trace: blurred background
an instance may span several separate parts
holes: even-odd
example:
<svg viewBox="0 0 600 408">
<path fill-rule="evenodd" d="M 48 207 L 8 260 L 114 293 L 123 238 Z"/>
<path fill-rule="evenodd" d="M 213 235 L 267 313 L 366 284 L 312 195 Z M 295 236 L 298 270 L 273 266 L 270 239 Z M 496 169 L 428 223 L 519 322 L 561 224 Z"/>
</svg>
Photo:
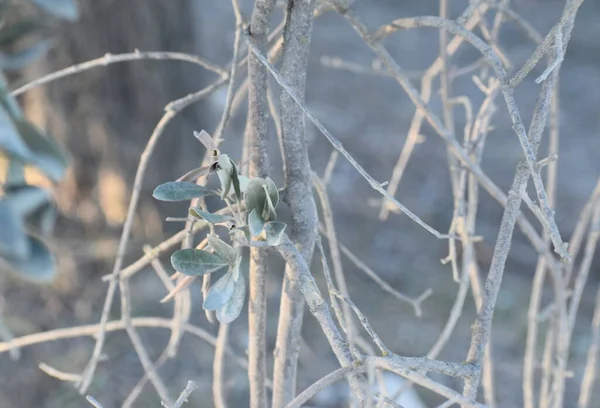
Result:
<svg viewBox="0 0 600 408">
<path fill-rule="evenodd" d="M 107 289 L 100 277 L 111 271 L 140 153 L 168 102 L 209 85 L 217 76 L 191 64 L 167 61 L 137 61 L 97 68 L 27 92 L 20 100 L 31 120 L 53 133 L 74 156 L 67 179 L 57 188 L 56 199 L 61 213 L 53 247 L 59 259 L 59 278 L 51 286 L 34 286 L 0 273 L 0 313 L 15 336 L 64 327 L 97 323 Z M 352 264 L 344 264 L 351 294 L 391 351 L 417 357 L 428 352 L 446 321 L 458 287 L 453 281 L 450 266 L 441 264 L 448 247 L 401 214 L 391 214 L 386 222 L 378 220 L 380 197 L 344 159 L 338 159 L 329 190 L 340 241 L 396 289 L 415 297 L 430 287 L 434 294 L 423 303 L 423 317 L 416 318 L 411 307 L 390 297 Z M 414 107 L 400 87 L 385 75 L 362 75 L 330 67 L 325 62 L 335 57 L 371 68 L 375 57 L 341 16 L 327 12 L 315 21 L 308 74 L 306 104 L 377 181 L 389 180 L 408 131 Z M 80 20 L 57 27 L 55 46 L 44 59 L 34 64 L 17 80 L 25 82 L 64 67 L 112 53 L 143 51 L 178 51 L 196 54 L 224 67 L 231 59 L 235 22 L 229 1 L 185 0 L 170 2 L 155 0 L 80 0 Z M 560 146 L 556 220 L 566 241 L 570 237 L 578 215 L 600 175 L 600 114 L 600 23 L 600 1 L 587 0 L 580 9 L 560 77 Z M 156 245 L 180 229 L 180 224 L 163 222 L 167 216 L 184 216 L 186 205 L 156 202 L 150 194 L 156 185 L 173 179 L 199 165 L 205 150 L 192 136 L 194 130 L 214 131 L 224 106 L 226 87 L 189 108 L 170 123 L 151 159 L 125 264 L 139 258 L 144 244 Z M 497 305 L 493 330 L 493 350 L 499 407 L 522 407 L 521 374 L 529 298 L 537 254 L 517 229 Z M 90 337 L 51 342 L 24 348 L 19 362 L 0 354 L 0 407 L 19 408 L 83 407 L 87 404 L 71 385 L 45 375 L 36 367 L 40 361 L 67 372 L 80 372 L 88 361 L 94 342 Z M 421 141 L 410 160 L 396 197 L 435 229 L 447 231 L 452 217 L 452 198 L 445 145 L 428 125 L 423 125 Z M 108 334 L 105 352 L 90 391 L 106 408 L 118 407 L 144 373 L 124 331 Z M 192 379 L 201 387 L 190 399 L 190 406 L 210 407 L 213 347 L 186 334 L 178 358 L 168 361 L 160 371 L 174 396 Z M 483 170 L 507 192 L 522 151 L 500 98 L 483 157 Z M 438 56 L 438 31 L 433 29 L 403 30 L 383 42 L 404 69 L 415 73 L 414 85 L 419 86 L 418 75 Z M 338 366 L 314 319 L 306 313 L 299 373 L 299 391 Z M 598 274 L 596 263 L 584 294 L 574 336 L 565 407 L 574 407 L 587 347 Z M 400 17 L 440 14 L 438 0 L 357 0 L 356 12 L 373 28 Z M 172 303 L 159 304 L 166 290 L 150 267 L 133 277 L 133 315 L 171 317 Z M 489 266 L 503 208 L 482 191 L 476 233 L 484 238 L 477 246 L 477 258 L 484 277 Z M 512 0 L 512 7 L 545 36 L 562 12 L 564 0 Z M 473 298 L 468 297 L 463 315 L 440 359 L 463 362 L 468 349 L 474 314 Z M 504 24 L 499 43 L 518 69 L 535 48 L 511 22 Z M 275 258 L 269 272 L 269 348 L 274 346 L 283 262 Z M 311 123 L 307 126 L 312 169 L 322 175 L 332 147 Z M 533 82 L 546 66 L 541 62 L 515 93 L 527 126 L 540 87 Z M 227 375 L 230 405 L 247 406 L 247 373 L 228 360 Z M 239 159 L 246 114 L 243 108 L 226 129 L 223 151 Z M 153 359 L 159 356 L 169 337 L 168 329 L 145 329 L 140 331 Z M 192 322 L 215 334 L 218 327 L 207 322 L 201 308 L 200 283 L 192 286 Z M 243 356 L 247 340 L 246 312 L 231 326 L 230 345 Z M 483 96 L 467 75 L 454 82 L 453 96 L 465 95 L 480 103 Z M 274 181 L 282 186 L 281 160 L 274 129 L 271 123 L 271 162 Z M 458 68 L 476 62 L 478 54 L 464 44 L 451 60 Z M 343 407 L 344 387 L 336 387 L 318 406 Z M 158 397 L 149 385 L 135 406 L 158 406 Z M 450 0 L 450 16 L 454 18 L 467 6 L 467 0 Z M 427 406 L 433 407 L 444 401 L 417 387 Z M 456 109 L 457 129 L 464 127 L 463 109 Z M 438 378 L 452 388 L 462 386 L 456 379 Z M 243 0 L 244 13 L 249 16 L 253 1 Z M 440 112 L 439 99 L 435 93 L 430 106 Z M 273 23 L 280 23 L 283 10 L 278 7 Z M 321 282 L 319 262 L 314 262 L 314 274 Z M 119 318 L 116 304 L 111 319 Z M 167 253 L 163 262 L 170 269 Z"/>
</svg>

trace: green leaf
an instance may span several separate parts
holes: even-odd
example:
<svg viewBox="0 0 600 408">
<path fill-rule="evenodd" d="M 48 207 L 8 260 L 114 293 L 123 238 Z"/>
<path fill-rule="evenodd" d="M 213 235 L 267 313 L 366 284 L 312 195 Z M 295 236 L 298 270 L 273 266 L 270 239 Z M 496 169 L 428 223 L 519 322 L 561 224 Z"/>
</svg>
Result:
<svg viewBox="0 0 600 408">
<path fill-rule="evenodd" d="M 229 271 L 219 279 L 209 290 L 203 304 L 203 309 L 208 310 L 216 310 L 224 306 L 231 297 L 234 291 L 236 281 L 232 272 Z"/>
<path fill-rule="evenodd" d="M 0 109 L 0 148 L 10 154 L 18 157 L 22 159 L 26 159 L 30 157 L 31 153 L 26 144 L 21 137 L 17 127 L 5 109 Z"/>
<path fill-rule="evenodd" d="M 232 176 L 234 169 L 234 165 L 228 155 L 224 154 L 219 156 L 217 163 L 218 165 L 217 175 L 220 181 L 221 185 L 221 198 L 223 199 L 228 196 L 232 183 Z"/>
<path fill-rule="evenodd" d="M 203 219 L 208 222 L 214 224 L 222 223 L 234 220 L 234 218 L 230 216 L 212 213 L 204 211 L 197 207 L 191 207 L 189 210 L 189 214 L 197 218 Z"/>
<path fill-rule="evenodd" d="M 221 258 L 222 258 L 232 267 L 235 263 L 237 258 L 237 254 L 234 248 L 229 245 L 216 236 L 214 235 L 207 235 L 208 243 Z"/>
<path fill-rule="evenodd" d="M 209 170 L 209 166 L 205 166 L 205 167 L 196 168 L 192 170 L 191 170 L 177 179 L 176 181 L 180 182 L 185 181 L 190 181 L 188 182 L 194 181 L 198 178 L 207 174 L 208 174 Z"/>
<path fill-rule="evenodd" d="M 43 40 L 32 46 L 23 50 L 10 54 L 0 53 L 0 69 L 13 71 L 16 70 L 20 70 L 45 54 L 50 48 L 52 44 L 52 40 Z"/>
<path fill-rule="evenodd" d="M 43 242 L 39 239 L 30 235 L 28 239 L 31 250 L 29 256 L 22 260 L 10 259 L 6 259 L 9 265 L 11 270 L 20 277 L 38 283 L 49 283 L 56 277 L 56 266 L 54 257 Z"/>
<path fill-rule="evenodd" d="M 278 207 L 279 201 L 279 192 L 276 185 L 272 180 L 271 178 L 267 177 L 266 177 L 265 181 L 266 185 L 266 189 L 268 193 L 274 208 Z"/>
<path fill-rule="evenodd" d="M 23 20 L 9 26 L 0 30 L 0 46 L 6 46 L 14 44 L 18 40 L 23 37 L 35 33 L 46 27 L 42 23 L 34 20 Z"/>
<path fill-rule="evenodd" d="M 272 203 L 270 195 L 268 194 L 266 185 L 262 185 L 265 191 L 265 198 L 266 198 L 264 206 L 262 211 L 261 218 L 266 221 L 268 221 L 276 219 L 277 217 L 273 203 Z"/>
<path fill-rule="evenodd" d="M 233 292 L 231 296 L 223 306 L 217 310 L 216 316 L 220 323 L 225 324 L 231 323 L 233 321 L 239 316 L 243 308 L 246 294 L 246 284 L 243 275 L 240 275 L 238 280 L 235 283 Z"/>
<path fill-rule="evenodd" d="M 171 257 L 171 264 L 176 270 L 186 275 L 197 276 L 212 273 L 228 265 L 228 263 L 216 254 L 214 254 L 201 250 L 189 248 L 176 251 Z"/>
<path fill-rule="evenodd" d="M 248 223 L 249 229 L 251 234 L 255 236 L 260 234 L 262 232 L 264 225 L 264 220 L 258 214 L 256 209 L 253 209 L 248 216 Z"/>
<path fill-rule="evenodd" d="M 36 186 L 21 184 L 23 185 L 13 185 L 5 186 L 5 195 L 4 197 L 6 204 L 10 206 L 13 213 L 19 217 L 24 218 L 41 207 L 49 203 L 51 199 L 51 193 L 47 190 Z"/>
<path fill-rule="evenodd" d="M 22 218 L 15 214 L 9 204 L 4 200 L 0 200 L 0 255 L 3 257 L 18 260 L 24 260 L 30 255 L 30 244 L 24 231 L 24 226 Z"/>
<path fill-rule="evenodd" d="M 77 20 L 79 13 L 79 9 L 77 4 L 75 0 L 32 0 L 34 3 L 47 12 L 48 12 L 59 18 L 68 20 L 73 21 Z"/>
<path fill-rule="evenodd" d="M 207 150 L 217 150 L 218 146 L 217 145 L 209 134 L 204 130 L 200 131 L 202 132 L 198 132 L 194 131 L 194 135 L 204 146 Z"/>
<path fill-rule="evenodd" d="M 42 134 L 42 132 L 30 123 L 24 120 L 18 120 L 16 123 L 22 138 L 27 145 L 30 152 L 29 157 L 25 157 L 25 161 L 34 165 L 40 169 L 50 178 L 54 181 L 61 181 L 68 166 L 68 160 L 66 155 L 58 145 L 57 143 Z"/>
<path fill-rule="evenodd" d="M 265 225 L 266 239 L 267 244 L 271 246 L 278 246 L 281 242 L 284 235 L 284 231 L 287 226 L 284 222 L 278 222 L 269 222 Z"/>
<path fill-rule="evenodd" d="M 232 168 L 231 176 L 236 198 L 238 202 L 240 202 L 242 196 L 240 184 L 240 179 L 239 181 L 237 169 L 235 165 L 236 164 L 232 162 L 233 170 Z"/>
<path fill-rule="evenodd" d="M 215 191 L 203 186 L 188 182 L 167 182 L 156 187 L 153 193 L 153 197 L 158 200 L 165 201 L 186 201 L 195 198 L 215 194 Z"/>
</svg>

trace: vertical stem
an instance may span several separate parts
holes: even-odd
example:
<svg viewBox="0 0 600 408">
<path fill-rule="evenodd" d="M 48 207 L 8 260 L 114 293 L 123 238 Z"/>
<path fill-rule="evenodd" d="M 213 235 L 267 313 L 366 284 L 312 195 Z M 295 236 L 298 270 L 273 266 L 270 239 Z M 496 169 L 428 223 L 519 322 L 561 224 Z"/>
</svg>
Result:
<svg viewBox="0 0 600 408">
<path fill-rule="evenodd" d="M 224 355 L 227 342 L 229 324 L 220 324 L 215 350 L 213 365 L 213 388 L 212 386 L 214 402 L 216 408 L 227 408 L 226 399 L 226 394 L 224 391 L 223 374 L 224 376 Z"/>
<path fill-rule="evenodd" d="M 267 408 L 266 383 L 266 260 L 267 255 L 264 249 L 250 248 L 249 284 L 249 339 L 248 356 L 249 360 L 250 408 Z M 248 56 L 248 95 L 249 103 L 246 133 L 249 146 L 248 152 L 250 157 L 249 172 L 250 177 L 265 177 L 269 171 L 267 152 L 267 71 L 251 51 Z M 257 0 L 254 6 L 249 31 L 256 45 L 262 52 L 266 51 L 268 36 L 268 30 L 272 12 L 275 6 L 276 0 Z"/>
<path fill-rule="evenodd" d="M 303 111 L 287 92 L 282 92 L 280 98 L 282 145 L 284 154 L 286 189 L 286 201 L 291 210 L 291 239 L 306 262 L 310 262 L 313 253 L 317 223 L 316 208 L 312 192 L 312 181 Z M 296 390 L 296 374 L 304 306 L 304 300 L 296 282 L 288 278 L 289 272 L 287 270 L 283 283 L 278 326 L 274 367 L 273 408 L 282 408 L 294 398 Z M 297 94 L 300 98 L 304 98 L 308 55 L 311 37 L 315 0 L 289 0 L 284 35 L 281 75 Z"/>
</svg>

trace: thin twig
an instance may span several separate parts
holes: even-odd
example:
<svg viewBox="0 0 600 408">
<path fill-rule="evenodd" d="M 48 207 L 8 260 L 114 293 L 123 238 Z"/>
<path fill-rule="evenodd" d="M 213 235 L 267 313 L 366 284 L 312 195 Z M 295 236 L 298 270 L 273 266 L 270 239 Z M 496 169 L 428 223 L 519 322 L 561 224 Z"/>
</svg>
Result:
<svg viewBox="0 0 600 408">
<path fill-rule="evenodd" d="M 246 33 L 246 40 L 251 50 L 257 57 L 269 70 L 279 84 L 292 98 L 301 108 L 304 113 L 328 140 L 336 150 L 338 150 L 367 181 L 372 188 L 380 193 L 391 201 L 412 220 L 418 224 L 438 239 L 447 239 L 450 237 L 441 233 L 430 226 L 423 221 L 387 192 L 383 187 L 381 183 L 377 181 L 365 171 L 363 167 L 355 160 L 343 146 L 341 142 L 318 120 L 306 106 L 295 92 L 283 79 L 279 73 L 260 51 L 253 42 L 249 35 Z"/>
<path fill-rule="evenodd" d="M 192 381 L 188 381 L 187 385 L 178 398 L 172 408 L 180 408 L 187 400 L 193 391 L 199 387 Z"/>
<path fill-rule="evenodd" d="M 226 393 L 224 389 L 224 351 L 227 343 L 228 331 L 228 324 L 220 324 L 217 338 L 217 342 L 215 350 L 213 366 L 213 392 L 214 404 L 216 408 L 227 408 L 226 397 Z"/>
<path fill-rule="evenodd" d="M 578 408 L 586 408 L 589 406 L 593 390 L 596 377 L 596 369 L 598 357 L 598 352 L 600 345 L 600 284 L 597 290 L 595 308 L 591 328 L 591 338 L 586 360 L 586 365 L 580 387 L 579 399 L 578 400 Z"/>
<path fill-rule="evenodd" d="M 38 368 L 42 371 L 50 376 L 58 379 L 62 381 L 73 382 L 77 382 L 81 380 L 81 375 L 77 374 L 64 372 L 52 367 L 47 364 L 42 362 L 38 364 Z"/>
<path fill-rule="evenodd" d="M 136 50 L 132 53 L 114 54 L 108 53 L 101 57 L 62 69 L 32 81 L 12 91 L 12 96 L 18 96 L 31 89 L 38 86 L 44 85 L 53 81 L 99 67 L 105 67 L 112 64 L 131 61 L 146 60 L 173 60 L 189 62 L 200 66 L 221 76 L 226 76 L 227 72 L 221 68 L 197 56 L 183 53 L 175 52 L 156 51 L 150 52 Z"/>
<path fill-rule="evenodd" d="M 96 408 L 103 408 L 101 404 L 93 397 L 89 395 L 87 395 L 86 398 L 87 401 Z"/>
</svg>

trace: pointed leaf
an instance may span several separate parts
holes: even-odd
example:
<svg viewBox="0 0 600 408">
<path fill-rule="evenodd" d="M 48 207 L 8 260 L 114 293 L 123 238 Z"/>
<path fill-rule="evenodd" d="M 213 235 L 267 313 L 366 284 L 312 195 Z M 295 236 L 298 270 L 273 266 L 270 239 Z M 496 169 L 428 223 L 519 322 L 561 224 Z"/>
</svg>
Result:
<svg viewBox="0 0 600 408">
<path fill-rule="evenodd" d="M 13 185 L 5 186 L 5 194 L 4 198 L 6 202 L 11 208 L 14 214 L 22 218 L 35 211 L 44 205 L 48 204 L 51 199 L 51 195 L 49 191 L 36 186 L 21 184 L 23 185 Z"/>
<path fill-rule="evenodd" d="M 272 202 L 274 208 L 278 207 L 279 201 L 279 193 L 276 185 L 272 180 L 271 178 L 267 177 L 266 176 L 265 182 L 267 191 L 269 195 Z"/>
<path fill-rule="evenodd" d="M 31 163 L 40 169 L 50 178 L 54 181 L 61 181 L 68 166 L 68 160 L 66 155 L 56 142 L 42 134 L 42 132 L 30 123 L 24 120 L 18 120 L 16 124 L 23 140 L 27 145 L 30 152 L 30 156 L 25 158 L 27 162 Z"/>
<path fill-rule="evenodd" d="M 153 193 L 153 198 L 163 201 L 185 201 L 204 196 L 215 194 L 215 192 L 207 187 L 188 182 L 167 182 L 156 187 Z"/>
<path fill-rule="evenodd" d="M 234 266 L 237 256 L 237 254 L 234 248 L 229 245 L 216 236 L 214 235 L 207 235 L 208 243 L 220 257 L 224 259 L 230 266 Z"/>
<path fill-rule="evenodd" d="M 235 281 L 237 281 L 239 279 L 240 275 L 240 269 L 242 260 L 242 256 L 238 256 L 234 264 L 231 268 L 230 270 L 233 275 Z"/>
<path fill-rule="evenodd" d="M 266 185 L 262 187 L 265 189 L 265 198 L 266 198 L 263 210 L 262 211 L 261 218 L 266 221 L 268 221 L 276 219 L 277 217 L 274 206 L 271 200 L 271 198 L 267 191 Z"/>
<path fill-rule="evenodd" d="M 202 132 L 198 132 L 194 131 L 194 135 L 204 146 L 207 150 L 217 150 L 218 148 L 217 144 L 214 141 L 210 135 L 204 130 L 200 131 Z"/>
<path fill-rule="evenodd" d="M 240 314 L 243 308 L 246 294 L 246 284 L 243 275 L 240 275 L 234 286 L 234 291 L 229 299 L 222 307 L 218 309 L 216 315 L 220 323 L 225 324 L 230 323 L 236 319 Z"/>
<path fill-rule="evenodd" d="M 47 283 L 52 281 L 56 275 L 56 267 L 54 257 L 42 241 L 35 237 L 29 236 L 28 239 L 31 250 L 29 256 L 23 260 L 19 260 L 7 259 L 10 269 L 20 277 L 38 283 Z"/>
<path fill-rule="evenodd" d="M 194 181 L 200 177 L 206 175 L 209 171 L 209 166 L 204 166 L 206 167 L 202 167 L 191 170 L 180 177 L 175 181 L 181 182 L 184 181 L 190 182 Z"/>
<path fill-rule="evenodd" d="M 4 200 L 0 200 L 0 256 L 17 260 L 24 260 L 30 255 L 30 244 L 24 231 L 24 226 L 22 218 L 16 215 L 8 204 Z"/>
<path fill-rule="evenodd" d="M 216 254 L 213 254 L 206 251 L 190 248 L 176 251 L 171 257 L 171 264 L 176 270 L 186 275 L 195 276 L 212 273 L 228 265 L 226 261 Z"/>
<path fill-rule="evenodd" d="M 217 174 L 219 178 L 221 185 L 221 198 L 223 199 L 228 196 L 232 183 L 232 175 L 234 170 L 234 166 L 231 160 L 228 155 L 224 154 L 219 156 L 217 163 Z"/>
<path fill-rule="evenodd" d="M 57 17 L 72 21 L 74 21 L 78 18 L 79 12 L 78 6 L 75 0 L 33 0 L 33 2 L 41 8 Z"/>
<path fill-rule="evenodd" d="M 189 210 L 189 214 L 197 218 L 203 219 L 208 222 L 214 224 L 222 223 L 235 220 L 230 216 L 213 213 L 207 212 L 197 207 L 191 207 Z"/>
<path fill-rule="evenodd" d="M 248 223 L 249 229 L 251 234 L 255 236 L 260 234 L 262 232 L 264 225 L 264 220 L 258 214 L 256 209 L 253 209 L 248 216 Z"/>
<path fill-rule="evenodd" d="M 208 310 L 217 310 L 227 303 L 233 294 L 236 281 L 232 272 L 229 271 L 219 279 L 209 290 L 203 304 L 203 309 Z"/>
<path fill-rule="evenodd" d="M 238 174 L 235 177 L 232 172 L 232 184 L 234 180 L 237 176 L 238 183 L 240 190 L 240 198 L 237 200 L 240 201 L 245 191 L 247 186 L 250 179 L 248 177 Z M 235 193 L 235 184 L 234 187 L 234 191 L 230 191 L 230 196 L 233 196 Z"/>
<path fill-rule="evenodd" d="M 284 234 L 285 228 L 288 226 L 282 222 L 269 222 L 265 225 L 266 239 L 266 243 L 272 246 L 278 246 L 281 242 Z"/>
<path fill-rule="evenodd" d="M 30 47 L 11 54 L 0 53 L 0 69 L 11 71 L 24 69 L 23 68 L 42 56 L 49 50 L 52 44 L 52 40 L 43 40 Z"/>
<path fill-rule="evenodd" d="M 231 162 L 233 168 L 232 169 L 231 174 L 232 186 L 233 184 L 236 200 L 241 203 L 241 199 L 242 195 L 240 181 L 238 177 L 238 172 L 235 163 Z"/>
<path fill-rule="evenodd" d="M 0 108 L 0 149 L 5 151 L 22 159 L 30 158 L 31 153 L 28 148 L 26 143 L 21 138 L 18 128 L 4 108 Z"/>
</svg>

